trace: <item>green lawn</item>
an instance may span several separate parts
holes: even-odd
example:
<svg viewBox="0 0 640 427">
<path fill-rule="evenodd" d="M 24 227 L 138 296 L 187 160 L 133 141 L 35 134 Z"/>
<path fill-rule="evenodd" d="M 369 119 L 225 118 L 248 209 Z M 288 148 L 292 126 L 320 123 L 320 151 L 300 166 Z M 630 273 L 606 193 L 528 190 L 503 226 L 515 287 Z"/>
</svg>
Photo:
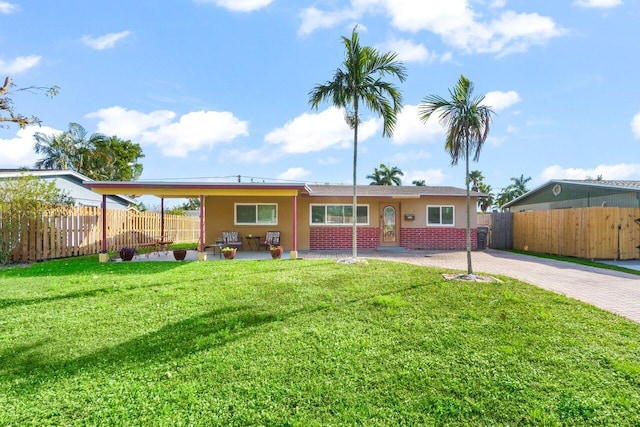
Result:
<svg viewBox="0 0 640 427">
<path fill-rule="evenodd" d="M 340 264 L 331 260 L 111 263 L 99 264 L 96 257 L 55 261 L 0 270 L 0 425 L 414 425 L 640 425 L 640 326 L 609 313 L 505 277 L 501 283 L 446 282 L 437 269 L 373 260 L 367 265 Z"/>
</svg>

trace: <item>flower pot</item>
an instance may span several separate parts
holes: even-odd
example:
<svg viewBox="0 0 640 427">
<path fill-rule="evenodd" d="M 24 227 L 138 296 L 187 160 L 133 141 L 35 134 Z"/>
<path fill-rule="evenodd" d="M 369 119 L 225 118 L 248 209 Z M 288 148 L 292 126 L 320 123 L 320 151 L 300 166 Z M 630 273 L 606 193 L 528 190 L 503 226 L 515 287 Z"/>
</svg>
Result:
<svg viewBox="0 0 640 427">
<path fill-rule="evenodd" d="M 178 260 L 184 260 L 186 256 L 187 252 L 186 250 L 182 249 L 177 249 L 172 251 L 175 259 Z"/>
<path fill-rule="evenodd" d="M 124 247 L 119 250 L 120 258 L 121 256 L 122 261 L 131 261 L 133 258 L 135 254 L 135 249 L 130 247 Z"/>
<path fill-rule="evenodd" d="M 236 250 L 234 247 L 234 249 L 226 250 L 222 250 L 223 256 L 224 254 L 225 259 L 232 259 L 235 257 L 237 248 Z"/>
<path fill-rule="evenodd" d="M 280 259 L 283 253 L 283 247 L 281 246 L 276 246 L 278 247 L 274 247 L 270 248 L 270 252 L 273 259 Z"/>
</svg>

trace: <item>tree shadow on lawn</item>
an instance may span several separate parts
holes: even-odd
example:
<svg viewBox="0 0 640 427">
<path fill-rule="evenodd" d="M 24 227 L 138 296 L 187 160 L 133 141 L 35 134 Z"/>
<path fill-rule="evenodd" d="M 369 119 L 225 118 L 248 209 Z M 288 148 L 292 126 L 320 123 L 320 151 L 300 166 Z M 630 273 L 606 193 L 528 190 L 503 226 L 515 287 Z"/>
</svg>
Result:
<svg viewBox="0 0 640 427">
<path fill-rule="evenodd" d="M 29 298 L 0 298 L 0 310 L 11 307 L 33 305 L 42 303 L 46 303 L 63 300 L 67 300 L 87 297 L 88 298 L 116 293 L 119 292 L 125 292 L 138 289 L 151 288 L 157 287 L 160 288 L 167 285 L 164 283 L 151 283 L 146 285 L 137 285 L 115 286 L 111 285 L 89 290 L 76 291 L 48 296 Z"/>
<path fill-rule="evenodd" d="M 108 371 L 118 369 L 131 365 L 152 363 L 156 364 L 184 357 L 210 348 L 223 346 L 245 336 L 253 329 L 265 324 L 279 320 L 276 315 L 268 313 L 256 313 L 255 307 L 247 306 L 221 308 L 166 325 L 160 329 L 111 347 L 102 348 L 92 353 L 70 360 L 52 360 L 52 355 L 33 351 L 44 346 L 44 342 L 7 350 L 0 354 L 0 372 L 5 379 L 19 377 L 29 378 L 32 386 L 42 384 L 48 380 L 58 380 L 63 376 L 71 376 L 90 370 L 103 370 Z"/>
<path fill-rule="evenodd" d="M 114 371 L 142 364 L 159 364 L 185 357 L 208 349 L 221 347 L 246 337 L 257 328 L 270 323 L 284 321 L 295 316 L 330 310 L 336 307 L 319 302 L 317 305 L 300 307 L 279 313 L 259 312 L 256 306 L 250 305 L 224 307 L 166 325 L 160 329 L 111 347 L 102 348 L 92 353 L 70 360 L 53 360 L 51 355 L 35 351 L 47 343 L 42 342 L 5 351 L 0 354 L 0 376 L 10 383 L 16 383 L 15 378 L 21 377 L 27 380 L 17 387 L 41 387 L 49 381 L 57 381 L 63 377 L 68 377 L 94 370 Z M 396 294 L 425 286 L 413 284 L 402 289 L 387 292 L 370 294 L 340 302 L 338 306 L 344 306 L 365 301 L 372 301 L 375 297 Z"/>
</svg>

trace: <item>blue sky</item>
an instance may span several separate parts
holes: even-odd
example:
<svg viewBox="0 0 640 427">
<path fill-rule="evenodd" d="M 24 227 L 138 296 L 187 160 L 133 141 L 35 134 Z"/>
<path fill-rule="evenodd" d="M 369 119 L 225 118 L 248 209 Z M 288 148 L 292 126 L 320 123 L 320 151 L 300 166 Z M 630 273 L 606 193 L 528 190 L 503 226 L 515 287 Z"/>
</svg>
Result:
<svg viewBox="0 0 640 427">
<path fill-rule="evenodd" d="M 463 73 L 497 113 L 479 162 L 470 166 L 483 172 L 486 182 L 497 192 L 521 174 L 532 177 L 530 189 L 552 179 L 602 175 L 606 179 L 640 179 L 640 43 L 640 2 L 633 0 L 576 0 L 558 1 L 486 0 L 178 0 L 158 2 L 153 0 L 71 1 L 0 0 L 0 76 L 10 75 L 18 87 L 59 85 L 61 93 L 53 99 L 23 92 L 12 95 L 16 111 L 41 118 L 42 127 L 0 129 L 0 168 L 30 166 L 38 159 L 33 150 L 33 132 L 55 133 L 65 130 L 70 122 L 81 123 L 89 133 L 100 132 L 141 143 L 145 154 L 143 180 L 197 179 L 228 180 L 240 174 L 243 181 L 282 180 L 313 183 L 352 183 L 352 133 L 337 110 L 326 104 L 316 111 L 308 106 L 308 92 L 317 84 L 326 82 L 341 64 L 344 52 L 340 38 L 358 24 L 362 44 L 396 52 L 407 68 L 408 79 L 400 85 L 405 105 L 393 138 L 382 138 L 381 121 L 369 112 L 363 113 L 359 149 L 358 184 L 368 184 L 367 175 L 383 162 L 405 172 L 404 185 L 421 178 L 429 185 L 464 186 L 464 165 L 452 167 L 444 148 L 444 132 L 436 120 L 425 125 L 418 120 L 416 107 L 426 94 L 446 95 Z"/>
</svg>

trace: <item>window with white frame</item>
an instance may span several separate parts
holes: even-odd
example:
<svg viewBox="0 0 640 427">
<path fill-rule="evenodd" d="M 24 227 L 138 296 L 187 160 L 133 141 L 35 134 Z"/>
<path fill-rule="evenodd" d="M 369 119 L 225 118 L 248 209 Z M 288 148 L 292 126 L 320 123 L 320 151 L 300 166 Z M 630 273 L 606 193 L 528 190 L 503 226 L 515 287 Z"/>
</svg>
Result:
<svg viewBox="0 0 640 427">
<path fill-rule="evenodd" d="M 235 225 L 277 225 L 278 221 L 277 214 L 277 204 L 255 204 L 235 203 Z"/>
<path fill-rule="evenodd" d="M 454 206 L 427 206 L 427 226 L 454 226 Z"/>
<path fill-rule="evenodd" d="M 310 212 L 310 225 L 351 225 L 353 220 L 353 205 L 326 204 L 328 205 L 312 204 Z M 369 205 L 357 205 L 357 224 L 362 225 L 369 225 Z"/>
</svg>

